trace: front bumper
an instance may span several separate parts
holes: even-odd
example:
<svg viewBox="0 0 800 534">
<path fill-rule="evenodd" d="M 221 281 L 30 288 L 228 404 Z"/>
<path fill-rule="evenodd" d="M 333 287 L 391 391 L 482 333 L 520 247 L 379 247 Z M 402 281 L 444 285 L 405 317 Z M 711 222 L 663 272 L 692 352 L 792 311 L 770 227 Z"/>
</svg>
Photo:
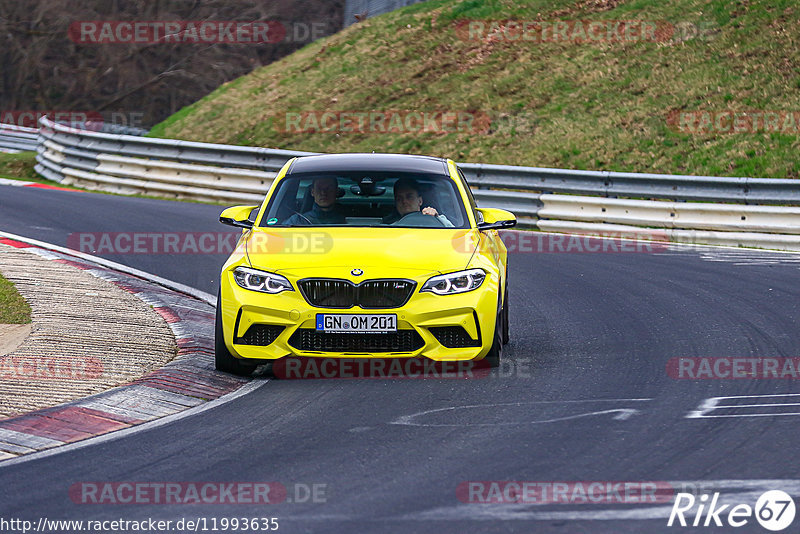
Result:
<svg viewBox="0 0 800 534">
<path fill-rule="evenodd" d="M 482 359 L 491 347 L 497 312 L 499 284 L 495 277 L 487 277 L 481 287 L 468 293 L 442 296 L 420 291 L 421 282 L 403 307 L 384 309 L 365 309 L 358 307 L 347 309 L 322 308 L 311 306 L 297 289 L 296 281 L 292 280 L 295 290 L 273 295 L 243 289 L 234 281 L 230 271 L 223 271 L 221 281 L 221 311 L 225 344 L 233 355 L 243 359 L 272 360 L 288 356 L 351 358 L 424 357 L 437 361 L 457 361 Z M 397 314 L 397 330 L 405 333 L 397 350 L 370 350 L 371 342 L 360 343 L 361 348 L 342 350 L 308 350 L 312 337 L 325 335 L 340 336 L 363 336 L 363 334 L 314 334 L 317 313 Z M 453 339 L 469 342 L 472 346 L 452 347 Z M 255 324 L 260 337 L 246 334 Z M 454 331 L 452 327 L 463 327 L 458 336 L 449 336 Z M 267 345 L 245 344 L 255 339 Z M 411 343 L 406 339 L 412 335 L 416 341 Z M 392 334 L 370 334 L 376 336 Z M 452 346 L 445 346 L 440 340 Z"/>
</svg>

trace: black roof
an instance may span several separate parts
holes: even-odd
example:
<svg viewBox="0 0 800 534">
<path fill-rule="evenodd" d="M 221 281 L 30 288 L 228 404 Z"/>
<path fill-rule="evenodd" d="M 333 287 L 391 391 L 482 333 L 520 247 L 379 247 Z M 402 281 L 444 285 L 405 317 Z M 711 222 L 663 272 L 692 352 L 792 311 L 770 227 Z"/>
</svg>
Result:
<svg viewBox="0 0 800 534">
<path fill-rule="evenodd" d="M 376 172 L 384 171 L 389 172 L 413 172 L 443 174 L 448 174 L 446 159 L 423 156 L 394 154 L 350 153 L 348 154 L 334 154 L 299 157 L 292 165 L 287 174 L 302 173 L 327 172 L 367 171 Z"/>
</svg>

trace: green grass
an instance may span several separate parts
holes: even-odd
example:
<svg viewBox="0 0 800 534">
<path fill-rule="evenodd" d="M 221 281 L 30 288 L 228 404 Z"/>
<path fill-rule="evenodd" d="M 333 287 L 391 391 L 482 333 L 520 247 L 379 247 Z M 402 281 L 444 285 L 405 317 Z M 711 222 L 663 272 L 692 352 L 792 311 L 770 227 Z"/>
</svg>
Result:
<svg viewBox="0 0 800 534">
<path fill-rule="evenodd" d="M 0 276 L 0 324 L 26 324 L 31 322 L 31 309 L 27 302 L 22 298 L 16 290 L 13 284 L 6 279 Z"/>
<path fill-rule="evenodd" d="M 80 191 L 88 191 L 84 189 L 63 184 L 44 178 L 37 173 L 34 168 L 36 164 L 35 156 L 36 152 L 23 152 L 15 154 L 0 153 L 0 178 L 32 182 Z"/>
<path fill-rule="evenodd" d="M 20 153 L 0 153 L 0 177 L 14 179 L 30 181 L 42 181 L 41 177 L 35 172 L 34 167 L 36 164 L 35 158 L 36 152 L 22 152 Z"/>
<path fill-rule="evenodd" d="M 150 135 L 181 139 L 326 152 L 389 151 L 445 156 L 464 161 L 584 169 L 712 175 L 784 177 L 800 177 L 800 137 L 794 134 L 758 133 L 680 133 L 666 122 L 674 110 L 800 110 L 800 7 L 790 0 L 568 0 L 430 0 L 353 26 L 227 84 L 156 126 Z M 694 39 L 615 43 L 469 41 L 458 37 L 457 22 L 466 19 L 509 20 L 642 20 L 700 29 Z M 287 133 L 278 127 L 283 112 L 284 111 L 463 111 L 488 116 L 492 126 L 476 132 L 426 133 Z"/>
</svg>

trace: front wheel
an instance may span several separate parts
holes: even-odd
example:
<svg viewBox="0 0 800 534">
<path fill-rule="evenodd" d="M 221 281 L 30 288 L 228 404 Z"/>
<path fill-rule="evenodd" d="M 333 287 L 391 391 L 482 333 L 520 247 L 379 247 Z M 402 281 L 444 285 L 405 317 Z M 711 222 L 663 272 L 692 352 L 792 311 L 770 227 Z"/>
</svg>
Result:
<svg viewBox="0 0 800 534">
<path fill-rule="evenodd" d="M 503 312 L 501 307 L 499 307 L 497 315 L 496 322 L 493 333 L 493 343 L 490 350 L 484 358 L 485 360 L 491 368 L 496 368 L 500 366 L 503 349 Z"/>
<path fill-rule="evenodd" d="M 509 343 L 510 339 L 509 314 L 509 306 L 508 279 L 506 274 L 505 293 L 505 298 L 504 303 L 502 309 L 502 317 L 503 331 L 502 342 L 504 345 Z"/>
<path fill-rule="evenodd" d="M 215 324 L 215 366 L 216 370 L 240 376 L 250 376 L 254 371 L 256 366 L 250 365 L 234 357 L 227 348 L 224 341 L 221 310 L 221 300 L 218 293 Z"/>
</svg>

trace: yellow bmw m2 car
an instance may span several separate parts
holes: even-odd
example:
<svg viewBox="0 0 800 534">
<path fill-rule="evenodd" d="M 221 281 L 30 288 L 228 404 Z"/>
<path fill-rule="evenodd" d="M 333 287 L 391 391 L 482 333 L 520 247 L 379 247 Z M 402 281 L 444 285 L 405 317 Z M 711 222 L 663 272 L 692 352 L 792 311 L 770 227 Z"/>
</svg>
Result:
<svg viewBox="0 0 800 534">
<path fill-rule="evenodd" d="M 261 205 L 226 208 L 219 221 L 244 229 L 235 250 L 222 268 L 216 320 L 216 369 L 247 376 L 259 365 L 288 356 L 340 358 L 427 358 L 437 361 L 485 360 L 491 366 L 499 366 L 504 343 L 508 343 L 507 251 L 497 231 L 516 225 L 515 215 L 501 209 L 478 208 L 463 174 L 453 161 L 431 157 L 385 154 L 341 154 L 292 158 L 280 171 Z"/>
</svg>

